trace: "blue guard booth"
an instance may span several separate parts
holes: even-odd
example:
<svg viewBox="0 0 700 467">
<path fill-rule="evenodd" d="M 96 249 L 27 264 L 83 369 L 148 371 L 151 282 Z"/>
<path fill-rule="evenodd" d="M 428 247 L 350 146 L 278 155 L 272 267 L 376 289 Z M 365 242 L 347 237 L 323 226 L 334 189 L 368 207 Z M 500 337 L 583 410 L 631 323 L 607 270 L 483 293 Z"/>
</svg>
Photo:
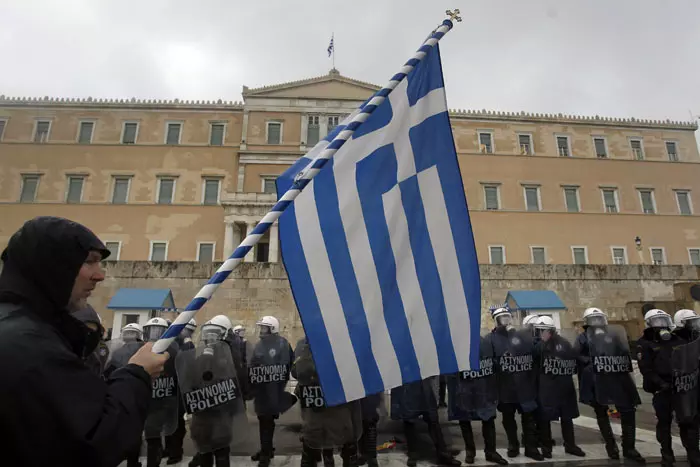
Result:
<svg viewBox="0 0 700 467">
<path fill-rule="evenodd" d="M 552 318 L 558 330 L 561 330 L 561 318 L 560 313 L 566 312 L 566 307 L 562 301 L 555 292 L 547 290 L 522 290 L 518 291 L 508 291 L 505 302 L 511 310 L 514 310 L 514 318 L 520 323 L 527 315 L 546 315 Z"/>
<path fill-rule="evenodd" d="M 131 323 L 137 323 L 143 326 L 150 319 L 158 315 L 159 313 L 177 311 L 172 294 L 171 289 L 151 289 L 129 288 L 120 288 L 112 298 L 107 306 L 114 314 L 111 339 L 118 338 L 123 327 Z"/>
</svg>

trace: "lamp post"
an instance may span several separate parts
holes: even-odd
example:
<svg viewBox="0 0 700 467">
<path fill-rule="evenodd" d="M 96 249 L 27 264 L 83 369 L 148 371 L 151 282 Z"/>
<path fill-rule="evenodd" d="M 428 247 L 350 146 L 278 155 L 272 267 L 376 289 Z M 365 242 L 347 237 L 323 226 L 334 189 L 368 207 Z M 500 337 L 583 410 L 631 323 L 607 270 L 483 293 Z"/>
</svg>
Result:
<svg viewBox="0 0 700 467">
<path fill-rule="evenodd" d="M 636 236 L 634 240 L 639 258 L 639 262 L 640 264 L 644 264 L 644 258 L 642 246 L 642 241 L 640 237 Z"/>
</svg>

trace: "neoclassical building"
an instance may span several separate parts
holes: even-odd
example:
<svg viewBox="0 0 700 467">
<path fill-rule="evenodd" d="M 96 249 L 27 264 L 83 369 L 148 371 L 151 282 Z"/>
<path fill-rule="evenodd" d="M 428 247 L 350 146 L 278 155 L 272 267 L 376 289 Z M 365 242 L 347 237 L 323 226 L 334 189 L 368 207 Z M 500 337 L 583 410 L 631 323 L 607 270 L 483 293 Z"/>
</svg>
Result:
<svg viewBox="0 0 700 467">
<path fill-rule="evenodd" d="M 325 76 L 258 88 L 242 87 L 243 102 L 115 99 L 27 98 L 0 96 L 0 247 L 5 245 L 11 234 L 28 218 L 49 214 L 67 217 L 88 225 L 106 242 L 116 260 L 189 261 L 223 261 L 275 202 L 274 179 L 374 92 L 379 87 L 331 72 Z M 581 116 L 454 110 L 450 116 L 481 263 L 590 264 L 700 264 L 700 159 L 694 134 L 696 123 Z M 245 260 L 277 263 L 280 258 L 276 225 Z"/>
</svg>

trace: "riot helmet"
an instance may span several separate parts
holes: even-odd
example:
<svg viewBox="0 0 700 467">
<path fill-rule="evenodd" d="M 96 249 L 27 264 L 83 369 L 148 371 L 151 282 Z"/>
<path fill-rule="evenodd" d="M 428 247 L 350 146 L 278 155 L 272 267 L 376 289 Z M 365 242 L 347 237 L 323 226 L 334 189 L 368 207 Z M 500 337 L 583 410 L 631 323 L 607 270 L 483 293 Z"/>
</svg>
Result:
<svg viewBox="0 0 700 467">
<path fill-rule="evenodd" d="M 121 337 L 123 341 L 128 342 L 142 340 L 143 334 L 143 330 L 141 326 L 137 323 L 128 323 L 121 331 Z"/>
<path fill-rule="evenodd" d="M 165 332 L 169 327 L 166 320 L 160 317 L 156 317 L 151 319 L 147 322 L 143 328 L 144 335 L 144 339 L 149 342 L 154 342 L 158 340 Z"/>
<path fill-rule="evenodd" d="M 556 326 L 553 319 L 549 316 L 540 316 L 534 324 L 535 329 L 537 329 L 542 340 L 542 341 L 547 342 L 556 332 Z"/>
<path fill-rule="evenodd" d="M 678 311 L 674 315 L 674 323 L 677 328 L 685 328 L 690 329 L 696 331 L 700 331 L 700 317 L 692 310 L 687 309 L 683 309 Z"/>
<path fill-rule="evenodd" d="M 195 320 L 191 319 L 185 326 L 183 330 L 181 331 L 180 336 L 184 339 L 191 338 L 196 329 L 197 325 Z"/>
<path fill-rule="evenodd" d="M 597 327 L 599 328 L 607 326 L 607 316 L 602 310 L 598 308 L 593 307 L 585 310 L 583 316 L 584 326 Z"/>
<path fill-rule="evenodd" d="M 536 324 L 540 316 L 535 314 L 532 314 L 525 317 L 522 322 L 522 326 L 525 328 L 531 327 L 529 328 L 535 327 Z"/>
<path fill-rule="evenodd" d="M 646 313 L 644 318 L 647 326 L 658 332 L 659 337 L 663 340 L 669 340 L 671 337 L 671 330 L 673 326 L 673 323 L 670 315 L 662 310 L 658 309 L 652 309 Z"/>
<path fill-rule="evenodd" d="M 203 325 L 201 333 L 201 339 L 207 344 L 212 344 L 223 339 L 231 328 L 231 323 L 229 318 L 224 315 L 217 315 Z"/>
<path fill-rule="evenodd" d="M 509 309 L 504 307 L 500 307 L 492 311 L 492 317 L 497 327 L 502 327 L 509 331 L 514 330 L 513 323 L 513 318 L 511 313 Z"/>
<path fill-rule="evenodd" d="M 260 337 L 262 337 L 273 334 L 279 334 L 279 323 L 278 319 L 273 316 L 263 316 L 256 324 L 258 327 L 258 333 Z"/>
<path fill-rule="evenodd" d="M 242 339 L 245 337 L 245 328 L 241 325 L 236 325 L 233 329 L 233 333 Z"/>
</svg>

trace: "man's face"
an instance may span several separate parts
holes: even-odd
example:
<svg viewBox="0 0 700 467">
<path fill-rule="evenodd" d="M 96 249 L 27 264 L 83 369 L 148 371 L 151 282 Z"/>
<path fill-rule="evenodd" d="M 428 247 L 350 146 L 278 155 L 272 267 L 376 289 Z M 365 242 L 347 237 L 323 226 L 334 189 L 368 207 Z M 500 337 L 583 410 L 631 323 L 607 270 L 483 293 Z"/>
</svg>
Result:
<svg viewBox="0 0 700 467">
<path fill-rule="evenodd" d="M 69 311 L 76 311 L 84 308 L 87 304 L 87 300 L 98 283 L 104 280 L 105 276 L 101 266 L 102 259 L 101 254 L 95 251 L 91 251 L 79 271 L 74 283 L 69 303 Z"/>
</svg>

